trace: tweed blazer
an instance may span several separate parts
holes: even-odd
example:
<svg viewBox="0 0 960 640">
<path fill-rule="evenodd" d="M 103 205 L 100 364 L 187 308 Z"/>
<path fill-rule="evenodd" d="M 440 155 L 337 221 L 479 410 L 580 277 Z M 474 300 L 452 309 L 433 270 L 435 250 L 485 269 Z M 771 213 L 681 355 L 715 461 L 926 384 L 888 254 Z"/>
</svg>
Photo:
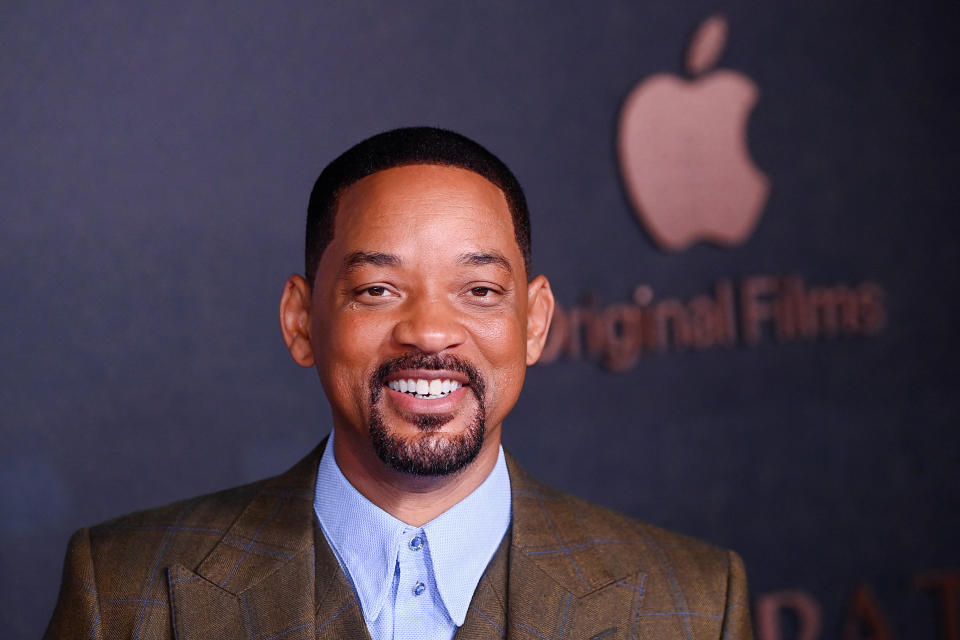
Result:
<svg viewBox="0 0 960 640">
<path fill-rule="evenodd" d="M 45 639 L 209 639 L 286 640 L 369 638 L 357 597 L 317 525 L 313 505 L 316 471 L 323 445 L 285 473 L 267 480 L 133 514 L 76 532 L 69 543 L 58 602 Z M 668 638 L 748 640 L 752 637 L 744 571 L 738 555 L 640 522 L 557 491 L 537 482 L 507 455 L 512 494 L 512 527 L 482 576 L 456 639 Z"/>
</svg>

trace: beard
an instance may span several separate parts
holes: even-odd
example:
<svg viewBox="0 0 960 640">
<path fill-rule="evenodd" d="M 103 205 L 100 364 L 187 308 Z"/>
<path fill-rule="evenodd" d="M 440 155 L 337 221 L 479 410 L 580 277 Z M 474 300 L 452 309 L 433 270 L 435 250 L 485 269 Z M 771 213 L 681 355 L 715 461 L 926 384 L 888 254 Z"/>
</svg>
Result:
<svg viewBox="0 0 960 640">
<path fill-rule="evenodd" d="M 376 453 L 381 460 L 394 470 L 418 476 L 444 476 L 458 472 L 474 460 L 482 448 L 485 432 L 484 381 L 475 367 L 455 356 L 412 354 L 393 359 L 380 366 L 370 378 L 370 392 L 369 433 Z M 476 397 L 477 405 L 466 427 L 460 434 L 450 435 L 439 433 L 440 428 L 454 418 L 453 414 L 438 415 L 432 414 L 411 416 L 410 420 L 420 432 L 415 438 L 407 439 L 390 432 L 384 421 L 380 405 L 387 376 L 402 369 L 450 370 L 462 373 L 469 378 L 469 389 Z"/>
</svg>

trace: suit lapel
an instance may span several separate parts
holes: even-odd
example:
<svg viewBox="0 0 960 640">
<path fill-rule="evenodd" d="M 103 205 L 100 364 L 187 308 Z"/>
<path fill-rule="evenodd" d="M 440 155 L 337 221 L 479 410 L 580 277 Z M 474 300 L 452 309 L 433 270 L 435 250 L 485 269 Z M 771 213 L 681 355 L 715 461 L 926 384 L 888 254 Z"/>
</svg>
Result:
<svg viewBox="0 0 960 640">
<path fill-rule="evenodd" d="M 167 570 L 173 621 L 178 640 L 217 637 L 241 637 L 262 638 L 281 635 L 287 640 L 315 637 L 315 554 L 313 498 L 317 464 L 322 451 L 322 445 L 284 474 L 266 481 L 260 491 L 247 505 L 226 534 L 194 571 L 179 565 Z"/>
<path fill-rule="evenodd" d="M 509 559 L 508 611 L 506 632 L 507 638 L 617 638 L 630 626 L 612 621 L 610 617 L 596 614 L 603 611 L 622 611 L 629 614 L 634 593 L 620 583 L 637 569 L 626 566 L 613 566 L 596 552 L 587 524 L 583 523 L 565 495 L 541 484 L 521 468 L 511 456 L 506 455 L 512 490 L 512 542 Z"/>
<path fill-rule="evenodd" d="M 167 570 L 172 617 L 178 640 L 224 637 L 267 638 L 281 636 L 286 640 L 314 638 L 370 638 L 353 590 L 316 523 L 313 506 L 317 464 L 323 449 L 324 443 L 285 474 L 267 481 L 220 541 L 195 570 L 177 564 Z M 635 611 L 640 605 L 643 575 L 636 568 L 612 566 L 594 551 L 588 531 L 564 495 L 538 483 L 507 454 L 512 490 L 512 526 L 476 589 L 464 624 L 455 635 L 457 640 L 512 638 L 619 637 L 609 618 L 592 614 L 602 610 Z M 631 626 L 629 620 L 622 621 L 620 634 Z"/>
<path fill-rule="evenodd" d="M 316 571 L 314 600 L 316 604 L 314 617 L 315 637 L 319 640 L 332 640 L 343 638 L 369 639 L 369 633 L 356 595 L 318 524 L 315 519 L 314 534 L 314 550 Z"/>
<path fill-rule="evenodd" d="M 509 529 L 482 576 L 471 600 L 464 623 L 454 635 L 454 640 L 492 640 L 506 637 L 507 619 L 507 590 L 511 540 Z"/>
</svg>

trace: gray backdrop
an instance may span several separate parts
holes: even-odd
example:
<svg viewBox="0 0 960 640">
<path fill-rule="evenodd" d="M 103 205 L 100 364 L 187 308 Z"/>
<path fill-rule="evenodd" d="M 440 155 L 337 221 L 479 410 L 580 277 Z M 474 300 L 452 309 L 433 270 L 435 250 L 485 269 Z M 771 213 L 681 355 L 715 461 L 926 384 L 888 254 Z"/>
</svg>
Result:
<svg viewBox="0 0 960 640">
<path fill-rule="evenodd" d="M 58 3 L 7 1 L 0 10 L 0 155 L 2 306 L 0 410 L 0 627 L 5 637 L 38 637 L 54 604 L 69 532 L 115 515 L 271 475 L 299 460 L 330 428 L 329 411 L 314 373 L 294 366 L 280 340 L 276 308 L 284 277 L 301 268 L 303 222 L 309 189 L 324 163 L 364 136 L 398 125 L 429 124 L 454 128 L 486 144 L 518 173 L 532 207 L 535 269 L 549 275 L 561 302 L 570 307 L 591 291 L 600 305 L 628 300 L 638 283 L 683 300 L 710 290 L 717 278 L 796 273 L 812 284 L 878 282 L 886 292 L 887 324 L 881 335 L 645 355 L 627 372 L 611 373 L 591 358 L 563 359 L 531 370 L 522 399 L 505 426 L 506 444 L 527 468 L 549 483 L 645 520 L 736 549 L 745 557 L 754 595 L 801 588 L 824 609 L 823 638 L 837 638 L 853 588 L 868 582 L 896 637 L 936 638 L 937 600 L 910 585 L 917 572 L 959 568 L 957 385 L 958 144 L 957 3 L 806 2 L 392 3 L 383 2 Z M 731 250 L 701 244 L 680 253 L 660 252 L 636 220 L 620 180 L 615 149 L 617 115 L 624 97 L 643 78 L 657 72 L 681 73 L 683 49 L 698 22 L 719 10 L 729 17 L 730 35 L 720 66 L 745 72 L 761 89 L 749 126 L 751 153 L 773 184 L 764 215 L 748 242 Z"/>
</svg>

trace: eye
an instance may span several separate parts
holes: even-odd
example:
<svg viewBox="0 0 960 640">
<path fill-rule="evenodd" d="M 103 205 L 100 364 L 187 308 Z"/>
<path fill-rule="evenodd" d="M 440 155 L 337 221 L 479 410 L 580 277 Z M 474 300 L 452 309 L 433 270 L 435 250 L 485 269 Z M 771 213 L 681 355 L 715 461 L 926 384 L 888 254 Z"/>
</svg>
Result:
<svg viewBox="0 0 960 640">
<path fill-rule="evenodd" d="M 391 298 L 397 297 L 396 291 L 385 285 L 370 285 L 354 290 L 353 295 L 354 300 L 363 304 L 370 305 L 377 305 L 389 302 Z"/>
<path fill-rule="evenodd" d="M 463 294 L 465 301 L 474 305 L 488 307 L 495 306 L 502 302 L 504 293 L 498 286 L 475 285 L 465 290 Z"/>
</svg>

